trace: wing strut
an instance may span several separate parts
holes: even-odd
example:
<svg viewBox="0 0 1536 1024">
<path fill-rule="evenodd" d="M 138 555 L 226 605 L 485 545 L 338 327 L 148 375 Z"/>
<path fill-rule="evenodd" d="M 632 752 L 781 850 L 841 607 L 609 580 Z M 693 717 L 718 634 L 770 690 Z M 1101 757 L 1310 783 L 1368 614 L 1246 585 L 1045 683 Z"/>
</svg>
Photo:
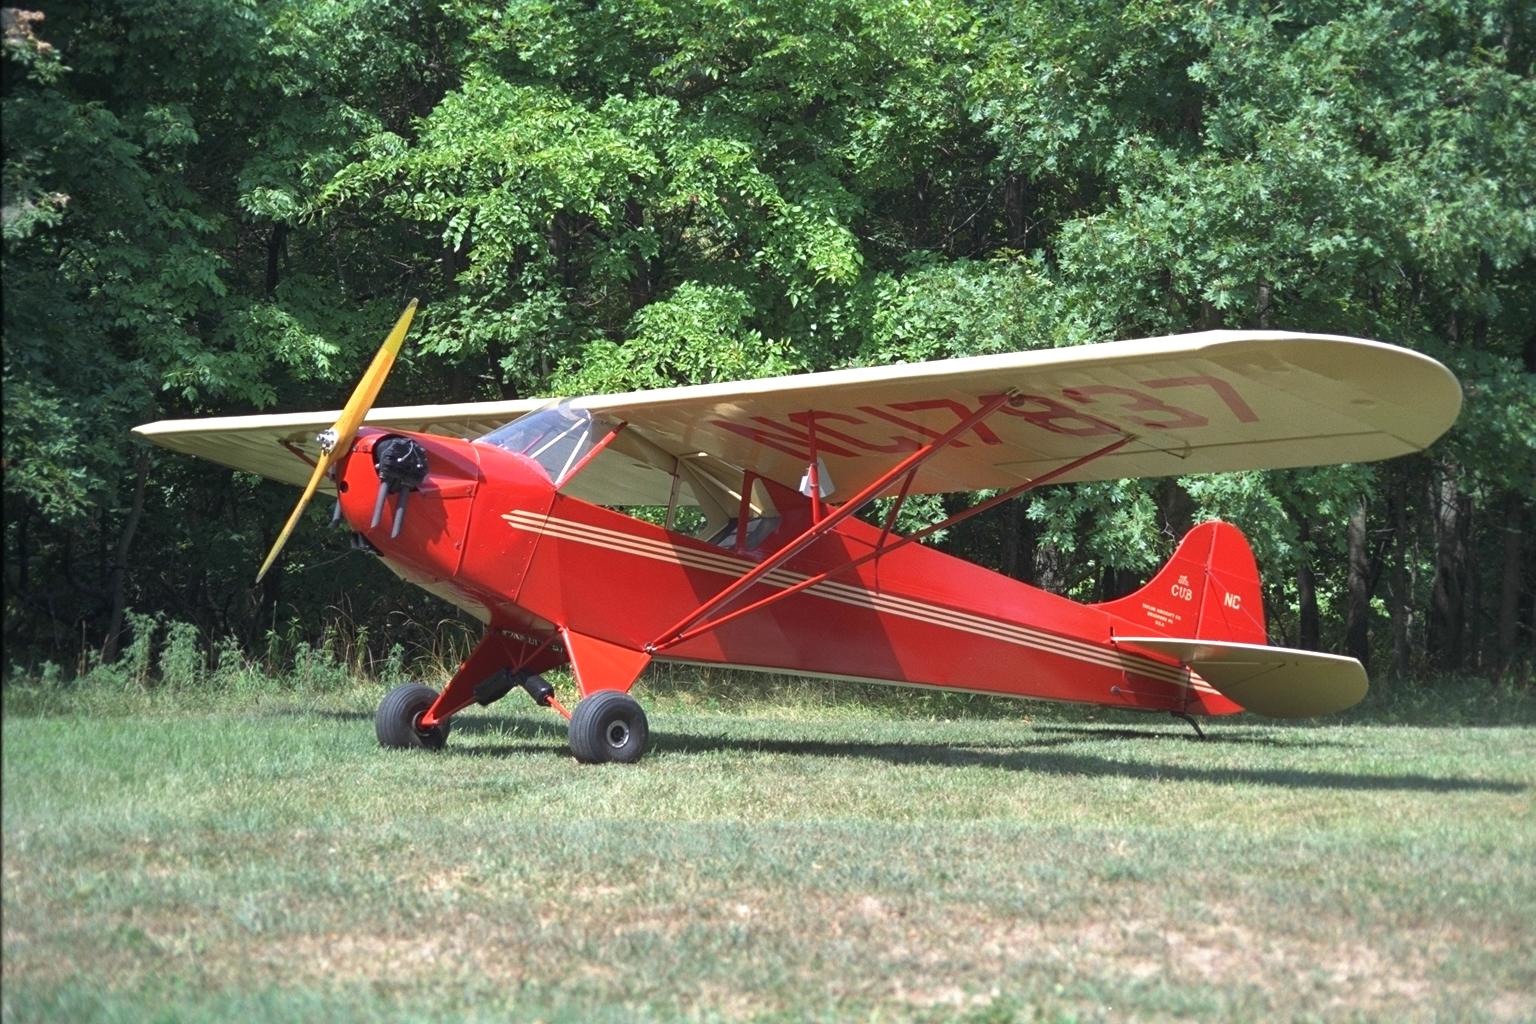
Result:
<svg viewBox="0 0 1536 1024">
<path fill-rule="evenodd" d="M 887 545 L 897 508 L 906 497 L 918 468 L 935 454 L 1005 405 L 1018 401 L 1013 390 L 985 397 L 979 408 L 948 431 L 931 439 L 836 509 L 814 519 L 810 527 L 647 644 L 645 649 L 649 654 L 663 650 L 878 557 L 884 553 L 969 518 L 1096 459 L 1112 453 L 1136 438 L 1127 433 L 1113 442 L 1045 474 L 1003 491 L 989 500 L 936 524 L 902 537 Z M 904 476 L 900 493 L 874 550 L 837 568 L 816 575 L 726 615 L 711 619 L 710 615 L 730 603 L 771 572 L 781 566 Z M 813 495 L 817 492 L 814 468 L 811 473 Z"/>
<path fill-rule="evenodd" d="M 762 578 L 827 533 L 839 522 L 851 515 L 902 475 L 912 472 L 944 447 L 985 419 L 1005 404 L 1015 400 L 1015 393 L 1011 391 L 988 397 L 977 410 L 954 427 L 913 452 L 846 502 L 817 521 L 796 538 L 778 550 L 645 646 L 652 653 L 678 643 L 691 633 L 685 632 L 712 612 L 734 599 Z"/>
<path fill-rule="evenodd" d="M 900 536 L 889 545 L 885 544 L 900 501 L 905 495 L 916 467 L 910 469 L 899 500 L 886 519 L 885 528 L 874 550 L 834 568 L 804 579 L 764 597 L 754 603 L 706 621 L 698 621 L 750 584 L 749 577 L 757 577 L 788 559 L 774 559 L 756 567 L 683 621 L 646 647 L 647 652 L 654 653 L 714 629 L 769 604 L 776 602 L 879 557 L 892 550 L 968 519 L 1032 489 L 1043 485 L 1091 461 L 1112 453 L 1136 438 L 1128 434 L 1097 450 L 997 494 L 990 499 L 913 533 Z M 806 544 L 825 533 L 818 523 L 789 546 L 798 551 Z M 840 519 L 845 509 L 856 509 L 860 503 L 856 497 L 832 514 Z"/>
</svg>

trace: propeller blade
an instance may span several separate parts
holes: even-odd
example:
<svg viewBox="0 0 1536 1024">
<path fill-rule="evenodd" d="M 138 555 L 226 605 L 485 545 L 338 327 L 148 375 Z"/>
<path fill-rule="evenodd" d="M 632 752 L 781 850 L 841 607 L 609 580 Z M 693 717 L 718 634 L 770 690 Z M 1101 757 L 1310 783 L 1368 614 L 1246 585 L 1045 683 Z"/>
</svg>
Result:
<svg viewBox="0 0 1536 1024">
<path fill-rule="evenodd" d="M 347 450 L 357 430 L 377 396 L 402 345 L 417 308 L 417 300 L 412 299 L 373 360 L 333 428 L 337 436 L 333 449 L 338 452 Z"/>
<path fill-rule="evenodd" d="M 281 551 L 336 455 L 348 451 L 358 429 L 378 394 L 402 345 L 418 305 L 417 299 L 412 299 L 370 364 L 331 430 L 334 438 L 329 449 L 322 451 L 303 493 L 257 574 L 256 582 L 261 582 Z"/>
<path fill-rule="evenodd" d="M 256 582 L 260 583 L 275 561 L 291 534 L 306 507 L 316 491 L 320 482 L 331 463 L 331 453 L 322 453 L 309 480 L 303 493 L 256 575 Z"/>
</svg>

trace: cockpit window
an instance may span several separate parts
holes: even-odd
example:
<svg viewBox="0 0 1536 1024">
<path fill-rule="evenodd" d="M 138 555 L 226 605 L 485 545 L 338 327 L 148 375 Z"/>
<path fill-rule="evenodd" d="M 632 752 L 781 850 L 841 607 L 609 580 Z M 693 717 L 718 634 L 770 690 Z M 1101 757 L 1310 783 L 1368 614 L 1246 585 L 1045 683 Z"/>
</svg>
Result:
<svg viewBox="0 0 1536 1024">
<path fill-rule="evenodd" d="M 641 432 L 596 416 L 570 401 L 558 399 L 476 439 L 476 443 L 490 445 L 535 461 L 562 494 L 629 514 L 673 532 L 685 533 L 727 549 L 748 552 L 759 550 L 769 541 L 781 522 L 766 485 L 753 474 L 695 451 L 673 452 L 656 444 Z M 601 446 L 602 451 L 591 459 L 585 458 Z"/>
<path fill-rule="evenodd" d="M 727 524 L 708 539 L 709 543 L 728 549 L 739 547 L 746 551 L 754 551 L 761 547 L 764 542 L 777 528 L 781 520 L 780 516 L 753 516 L 749 517 L 744 535 L 739 530 L 739 518 L 732 517 Z"/>
<path fill-rule="evenodd" d="M 526 456 L 538 463 L 555 485 L 559 486 L 603 436 L 597 432 L 591 413 L 562 401 L 531 412 L 477 439 L 478 443 L 494 445 L 507 451 Z"/>
</svg>

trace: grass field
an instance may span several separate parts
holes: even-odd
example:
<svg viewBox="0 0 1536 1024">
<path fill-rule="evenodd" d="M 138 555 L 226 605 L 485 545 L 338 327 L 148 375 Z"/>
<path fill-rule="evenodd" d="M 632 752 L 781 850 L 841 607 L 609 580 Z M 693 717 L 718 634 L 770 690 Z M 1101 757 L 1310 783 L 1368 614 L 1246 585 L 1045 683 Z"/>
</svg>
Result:
<svg viewBox="0 0 1536 1024">
<path fill-rule="evenodd" d="M 383 752 L 372 739 L 373 690 L 237 697 L 129 695 L 57 700 L 12 686 L 6 693 L 3 758 L 3 1016 L 5 1020 L 577 1020 L 1536 1020 L 1536 728 L 1372 724 L 1282 727 L 1229 719 L 1200 743 L 1178 722 L 982 702 L 953 717 L 955 705 L 820 699 L 810 690 L 784 690 L 770 702 L 698 700 L 668 690 L 650 700 L 653 750 L 639 766 L 579 766 L 567 754 L 562 723 L 518 697 L 462 716 L 444 753 Z"/>
</svg>

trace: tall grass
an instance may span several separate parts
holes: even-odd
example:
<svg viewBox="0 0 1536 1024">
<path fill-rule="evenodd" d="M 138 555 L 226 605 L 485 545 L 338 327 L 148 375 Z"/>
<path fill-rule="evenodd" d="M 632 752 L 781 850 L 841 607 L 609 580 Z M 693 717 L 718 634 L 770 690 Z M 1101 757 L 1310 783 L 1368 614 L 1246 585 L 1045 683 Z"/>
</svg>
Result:
<svg viewBox="0 0 1536 1024">
<path fill-rule="evenodd" d="M 7 710 L 25 713 L 63 706 L 107 711 L 168 699 L 318 695 L 406 681 L 414 670 L 424 670 L 437 679 L 449 651 L 426 652 L 413 663 L 402 645 L 394 644 L 381 656 L 374 654 L 365 630 L 350 632 L 331 626 L 316 640 L 308 640 L 297 623 L 267 633 L 258 649 L 249 651 L 232 635 L 209 639 L 189 623 L 129 611 L 129 640 L 116 660 L 107 663 L 92 651 L 71 673 L 51 662 L 29 672 L 9 665 L 5 681 Z"/>
<path fill-rule="evenodd" d="M 156 703 L 193 704 L 204 699 L 237 697 L 248 701 L 351 692 L 367 703 L 383 690 L 411 679 L 441 688 L 478 640 L 478 628 L 452 618 L 406 634 L 434 636 L 430 643 L 391 643 L 386 650 L 365 627 L 353 627 L 345 613 L 335 616 L 316 640 L 297 622 L 268 631 L 254 651 L 230 636 L 207 638 L 189 623 L 129 611 L 129 641 L 113 663 L 88 655 L 72 673 L 53 663 L 29 670 L 7 667 L 5 709 L 22 714 L 60 709 L 114 711 Z M 1049 704 L 929 689 L 845 683 L 707 667 L 654 665 L 640 683 L 636 694 L 647 706 L 686 712 L 736 711 L 768 706 L 810 714 L 856 712 L 932 721 L 1011 718 L 1087 721 L 1128 718 L 1131 714 L 1082 705 Z M 1363 703 L 1341 715 L 1299 724 L 1489 725 L 1536 724 L 1536 686 L 1510 677 L 1448 676 L 1377 684 Z M 550 674 L 561 692 L 573 695 L 569 673 Z"/>
</svg>

